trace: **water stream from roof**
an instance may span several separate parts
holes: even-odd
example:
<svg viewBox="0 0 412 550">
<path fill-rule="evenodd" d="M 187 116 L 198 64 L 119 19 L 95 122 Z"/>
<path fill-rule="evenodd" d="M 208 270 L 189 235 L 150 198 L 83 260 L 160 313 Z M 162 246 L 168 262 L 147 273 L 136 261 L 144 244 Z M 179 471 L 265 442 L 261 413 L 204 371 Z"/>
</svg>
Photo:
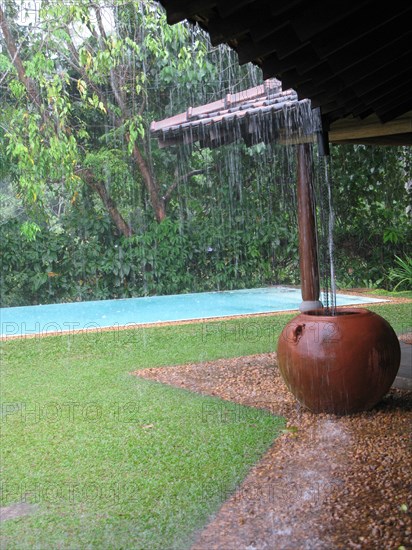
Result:
<svg viewBox="0 0 412 550">
<path fill-rule="evenodd" d="M 333 182 L 331 160 L 329 156 L 322 156 L 318 154 L 314 158 L 314 192 L 315 210 L 317 214 L 317 231 L 319 263 L 319 270 L 321 282 L 321 300 L 325 308 L 325 313 L 329 315 L 335 315 L 336 311 L 336 294 L 337 292 L 336 285 L 334 251 L 334 241 L 333 237 L 335 222 L 335 216 L 333 206 Z"/>
<path fill-rule="evenodd" d="M 295 235 L 292 224 L 296 223 L 296 143 L 313 140 L 319 128 L 319 113 L 312 109 L 309 101 L 299 101 L 293 91 L 282 92 L 279 88 L 272 88 L 272 97 L 269 92 L 267 104 L 258 109 L 251 107 L 247 102 L 230 110 L 223 118 L 218 111 L 199 121 L 189 121 L 178 128 L 175 135 L 184 141 L 178 152 L 178 172 L 183 183 L 179 186 L 180 198 L 185 201 L 185 206 L 180 208 L 182 219 L 192 216 L 189 209 L 190 187 L 194 183 L 181 176 L 189 172 L 189 167 L 194 155 L 202 155 L 205 161 L 200 182 L 207 187 L 214 188 L 211 198 L 213 204 L 208 213 L 212 219 L 220 218 L 220 229 L 218 238 L 213 238 L 206 248 L 213 253 L 213 260 L 219 262 L 219 252 L 228 248 L 226 238 L 234 229 L 244 236 L 257 228 L 255 223 L 251 223 L 248 208 L 250 200 L 247 189 L 252 179 L 256 187 L 261 221 L 271 224 L 275 223 L 273 234 L 274 250 L 281 239 L 288 238 L 282 234 L 282 220 L 276 226 L 276 218 L 288 212 L 291 224 L 288 237 L 294 241 Z M 317 145 L 312 143 L 311 170 L 315 179 L 314 209 L 317 213 L 318 232 L 323 292 L 326 307 L 333 315 L 336 305 L 336 289 L 333 256 L 333 233 L 334 217 L 332 205 L 332 185 L 329 160 L 319 156 Z M 234 252 L 234 274 L 235 280 L 242 265 L 238 247 Z M 227 185 L 227 197 L 223 191 Z"/>
<path fill-rule="evenodd" d="M 324 167 L 325 165 L 325 179 L 328 196 L 328 240 L 329 262 L 330 271 L 331 293 L 330 307 L 332 315 L 336 314 L 336 298 L 337 292 L 335 274 L 334 251 L 334 242 L 333 235 L 335 219 L 333 206 L 332 189 L 332 180 L 330 176 L 330 160 L 329 157 L 325 159 Z"/>
</svg>

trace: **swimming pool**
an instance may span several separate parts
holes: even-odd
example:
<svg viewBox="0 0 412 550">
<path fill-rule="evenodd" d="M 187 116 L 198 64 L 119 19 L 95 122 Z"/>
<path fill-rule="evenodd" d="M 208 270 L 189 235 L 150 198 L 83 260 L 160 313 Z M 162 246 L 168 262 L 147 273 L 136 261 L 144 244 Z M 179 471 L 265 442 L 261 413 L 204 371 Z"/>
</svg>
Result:
<svg viewBox="0 0 412 550">
<path fill-rule="evenodd" d="M 293 310 L 298 309 L 302 300 L 300 289 L 277 286 L 266 288 L 160 296 L 44 305 L 4 308 L 0 308 L 1 336 L 38 335 L 50 333 L 58 333 L 134 325 L 245 315 Z M 383 301 L 379 299 L 337 294 L 337 305 L 357 305 Z"/>
</svg>

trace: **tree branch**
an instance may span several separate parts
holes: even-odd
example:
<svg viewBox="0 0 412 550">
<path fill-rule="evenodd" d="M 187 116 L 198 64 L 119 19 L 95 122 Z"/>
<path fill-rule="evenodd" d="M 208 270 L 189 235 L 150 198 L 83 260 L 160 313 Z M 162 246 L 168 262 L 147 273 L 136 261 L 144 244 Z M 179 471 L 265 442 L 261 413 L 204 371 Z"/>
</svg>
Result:
<svg viewBox="0 0 412 550">
<path fill-rule="evenodd" d="M 165 203 L 164 199 L 160 195 L 160 190 L 158 184 L 153 176 L 151 171 L 139 148 L 134 143 L 132 153 L 133 157 L 137 164 L 142 175 L 146 188 L 149 193 L 152 206 L 154 210 L 157 221 L 160 222 L 166 217 Z M 130 137 L 127 133 L 126 137 L 128 141 L 130 141 Z"/>
<path fill-rule="evenodd" d="M 203 169 L 196 169 L 198 170 L 193 170 L 187 173 L 176 179 L 175 180 L 169 187 L 166 192 L 163 196 L 163 200 L 165 203 L 167 205 L 171 198 L 171 196 L 174 191 L 178 185 L 181 181 L 185 181 L 190 177 L 204 173 L 207 170 Z"/>
<path fill-rule="evenodd" d="M 11 61 L 17 72 L 19 80 L 24 86 L 31 101 L 39 108 L 41 104 L 39 98 L 36 92 L 36 88 L 32 80 L 27 77 L 22 61 L 19 55 L 19 50 L 17 47 L 7 22 L 2 8 L 0 6 L 0 26 Z"/>
<path fill-rule="evenodd" d="M 101 15 L 100 7 L 95 4 L 91 1 L 89 3 L 91 7 L 93 7 L 101 36 L 105 42 L 107 40 L 107 36 L 104 27 Z"/>
<path fill-rule="evenodd" d="M 117 77 L 114 69 L 110 69 L 110 79 L 111 85 L 114 95 L 116 101 L 123 114 L 124 119 L 128 117 L 128 111 L 126 103 L 124 99 L 124 95 L 122 93 L 117 81 Z"/>
<path fill-rule="evenodd" d="M 109 195 L 105 186 L 104 183 L 97 181 L 91 171 L 87 169 L 78 169 L 75 174 L 82 178 L 84 182 L 98 194 L 111 218 L 120 233 L 127 237 L 133 236 L 133 232 L 130 226 L 126 222 L 120 213 L 116 204 Z"/>
<path fill-rule="evenodd" d="M 87 84 L 96 94 L 106 110 L 113 118 L 115 122 L 117 127 L 121 126 L 124 120 L 120 120 L 109 106 L 98 87 L 91 81 L 86 71 L 82 66 L 80 62 L 79 56 L 70 34 L 70 29 L 66 25 L 66 30 L 68 34 L 69 38 L 68 43 L 68 48 L 74 59 L 76 63 L 73 63 L 67 56 L 63 56 L 66 60 L 75 70 L 79 72 L 84 80 Z"/>
</svg>

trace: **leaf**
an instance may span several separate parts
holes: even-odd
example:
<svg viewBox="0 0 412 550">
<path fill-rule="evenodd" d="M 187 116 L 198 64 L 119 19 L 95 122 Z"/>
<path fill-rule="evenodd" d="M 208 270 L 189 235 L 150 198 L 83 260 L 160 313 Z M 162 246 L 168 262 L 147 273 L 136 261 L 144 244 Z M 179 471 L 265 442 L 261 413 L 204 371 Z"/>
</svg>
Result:
<svg viewBox="0 0 412 550">
<path fill-rule="evenodd" d="M 87 91 L 87 85 L 85 81 L 81 79 L 78 79 L 77 83 L 77 87 L 79 91 L 82 95 L 86 93 Z"/>
<path fill-rule="evenodd" d="M 34 241 L 36 238 L 37 232 L 38 234 L 41 230 L 40 228 L 36 223 L 25 221 L 20 228 L 21 235 L 25 236 L 28 241 Z"/>
<path fill-rule="evenodd" d="M 282 430 L 281 429 L 281 433 L 288 434 L 294 437 L 297 437 L 299 431 L 297 426 L 289 426 Z"/>
</svg>

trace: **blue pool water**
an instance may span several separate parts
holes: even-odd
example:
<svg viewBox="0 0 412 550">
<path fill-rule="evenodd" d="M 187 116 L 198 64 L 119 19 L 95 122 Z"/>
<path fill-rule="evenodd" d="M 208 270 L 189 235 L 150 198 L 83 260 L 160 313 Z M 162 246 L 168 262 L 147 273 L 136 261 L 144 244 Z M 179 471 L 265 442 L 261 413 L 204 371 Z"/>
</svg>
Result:
<svg viewBox="0 0 412 550">
<path fill-rule="evenodd" d="M 301 290 L 284 287 L 270 287 L 255 289 L 162 296 L 71 303 L 4 308 L 0 308 L 1 336 L 40 334 L 51 332 L 70 332 L 79 330 L 173 321 L 178 321 L 294 310 L 298 309 L 301 302 Z M 377 302 L 381 300 L 359 296 L 338 295 L 337 294 L 337 305 L 356 305 Z"/>
</svg>

